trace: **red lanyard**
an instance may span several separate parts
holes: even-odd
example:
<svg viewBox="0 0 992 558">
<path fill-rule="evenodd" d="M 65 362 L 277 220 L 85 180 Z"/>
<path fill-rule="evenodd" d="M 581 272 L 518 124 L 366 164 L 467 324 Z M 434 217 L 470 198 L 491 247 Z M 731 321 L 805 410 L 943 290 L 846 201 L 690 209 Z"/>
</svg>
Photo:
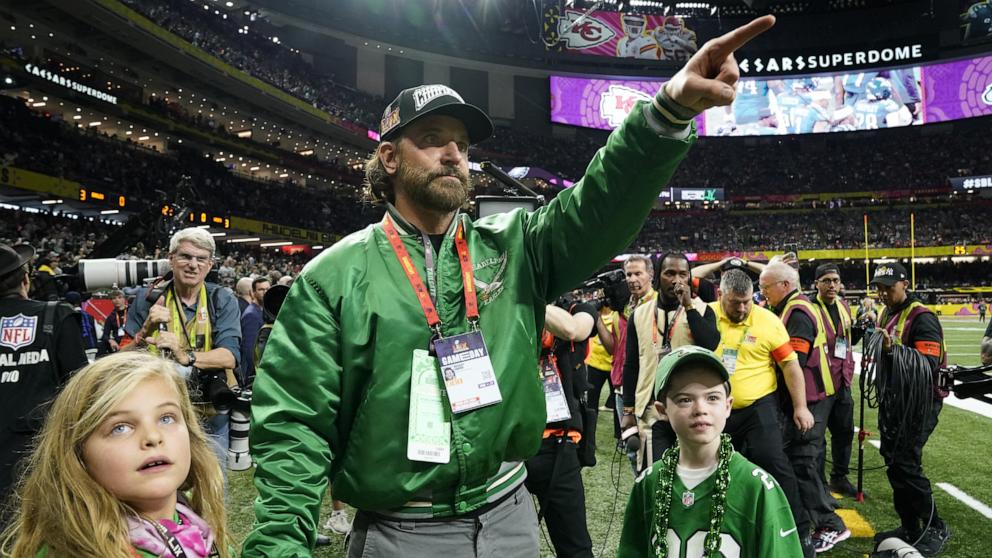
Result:
<svg viewBox="0 0 992 558">
<path fill-rule="evenodd" d="M 677 309 L 671 325 L 668 330 L 665 340 L 670 343 L 679 317 L 684 307 L 680 305 Z M 666 320 L 666 324 L 668 313 L 664 308 L 656 307 L 653 316 L 653 342 L 656 346 L 658 342 L 658 330 L 657 313 L 659 309 L 663 312 L 665 312 Z"/>
<path fill-rule="evenodd" d="M 396 257 L 404 271 L 419 301 L 430 328 L 440 335 L 440 326 L 441 322 L 429 292 L 420 277 L 406 248 L 403 244 L 390 216 L 386 215 L 383 223 L 383 227 Z M 462 273 L 463 287 L 467 317 L 473 327 L 477 327 L 479 315 L 477 299 L 474 284 L 473 271 L 468 247 L 464 237 L 464 225 L 459 221 L 455 236 L 455 244 Z"/>
</svg>

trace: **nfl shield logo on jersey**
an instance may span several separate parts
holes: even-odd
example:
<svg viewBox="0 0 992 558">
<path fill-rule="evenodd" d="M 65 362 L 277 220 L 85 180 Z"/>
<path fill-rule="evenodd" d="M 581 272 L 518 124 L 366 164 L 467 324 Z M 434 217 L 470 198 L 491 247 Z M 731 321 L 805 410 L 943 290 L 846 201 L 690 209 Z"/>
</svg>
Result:
<svg viewBox="0 0 992 558">
<path fill-rule="evenodd" d="M 0 318 L 0 346 L 9 348 L 15 350 L 29 345 L 35 340 L 35 336 L 38 317 L 29 317 L 21 314 L 11 317 L 4 317 Z"/>
<path fill-rule="evenodd" d="M 685 491 L 682 496 L 682 503 L 684 507 L 692 507 L 694 503 L 694 493 L 691 491 Z"/>
</svg>

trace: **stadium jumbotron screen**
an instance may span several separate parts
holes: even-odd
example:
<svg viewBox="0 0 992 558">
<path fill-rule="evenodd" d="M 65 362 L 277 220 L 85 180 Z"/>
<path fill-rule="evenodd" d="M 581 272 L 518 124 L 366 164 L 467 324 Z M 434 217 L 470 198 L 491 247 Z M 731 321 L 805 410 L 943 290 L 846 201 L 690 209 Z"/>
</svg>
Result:
<svg viewBox="0 0 992 558">
<path fill-rule="evenodd" d="M 875 70 L 870 72 L 788 76 L 764 79 L 742 79 L 738 84 L 738 96 L 730 109 L 721 108 L 711 109 L 696 118 L 697 131 L 704 136 L 746 136 L 853 131 L 941 122 L 992 114 L 992 56 L 918 66 Z M 665 80 L 609 79 L 550 76 L 551 120 L 556 123 L 609 130 L 618 126 L 637 100 L 650 100 Z"/>
</svg>

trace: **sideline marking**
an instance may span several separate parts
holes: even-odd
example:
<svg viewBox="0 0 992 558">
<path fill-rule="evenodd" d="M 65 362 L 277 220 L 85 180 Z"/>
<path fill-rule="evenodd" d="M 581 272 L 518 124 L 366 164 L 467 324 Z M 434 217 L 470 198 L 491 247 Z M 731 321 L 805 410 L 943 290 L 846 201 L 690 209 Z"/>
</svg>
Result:
<svg viewBox="0 0 992 558">
<path fill-rule="evenodd" d="M 992 509 L 951 484 L 938 481 L 937 486 L 949 494 L 988 519 L 992 519 Z"/>
</svg>

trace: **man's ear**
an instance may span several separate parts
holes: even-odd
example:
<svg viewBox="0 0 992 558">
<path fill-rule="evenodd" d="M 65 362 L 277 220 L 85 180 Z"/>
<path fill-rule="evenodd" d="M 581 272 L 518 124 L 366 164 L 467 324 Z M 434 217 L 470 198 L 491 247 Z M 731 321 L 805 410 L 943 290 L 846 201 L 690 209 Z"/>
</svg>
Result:
<svg viewBox="0 0 992 558">
<path fill-rule="evenodd" d="M 398 156 L 398 142 L 385 141 L 381 143 L 377 150 L 377 155 L 384 169 L 389 176 L 394 176 L 399 165 Z"/>
</svg>

